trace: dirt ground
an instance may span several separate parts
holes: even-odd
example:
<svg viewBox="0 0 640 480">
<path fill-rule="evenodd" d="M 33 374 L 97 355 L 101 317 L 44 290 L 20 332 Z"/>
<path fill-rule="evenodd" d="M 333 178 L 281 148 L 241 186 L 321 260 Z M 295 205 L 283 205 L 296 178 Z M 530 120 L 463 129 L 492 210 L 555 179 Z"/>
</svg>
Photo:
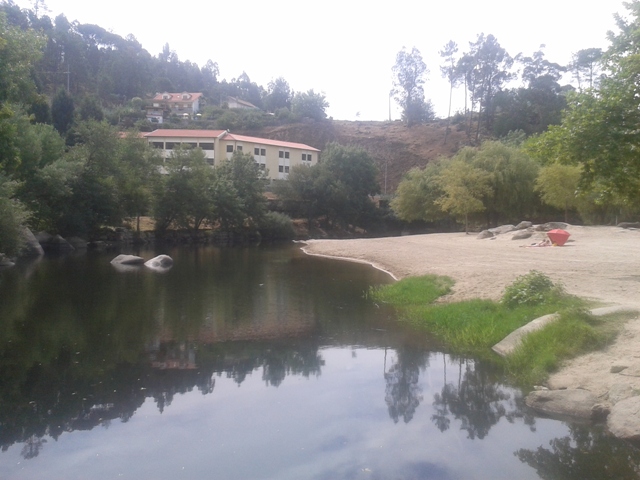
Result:
<svg viewBox="0 0 640 480">
<path fill-rule="evenodd" d="M 500 235 L 493 239 L 478 240 L 475 236 L 462 233 L 422 235 L 371 239 L 335 240 L 309 240 L 304 250 L 309 254 L 330 256 L 368 263 L 388 272 L 396 278 L 428 274 L 446 275 L 456 280 L 453 292 L 445 300 L 454 301 L 472 298 L 498 299 L 504 290 L 515 278 L 532 270 L 538 270 L 549 276 L 553 281 L 562 283 L 569 293 L 597 302 L 599 306 L 621 305 L 640 309 L 640 231 L 611 227 L 593 227 L 569 226 L 570 238 L 566 245 L 561 247 L 530 247 L 547 236 L 541 232 L 526 240 L 511 240 L 511 234 Z M 611 388 L 632 388 L 640 391 L 640 316 L 626 323 L 615 343 L 604 350 L 572 360 L 550 378 L 548 383 L 551 388 L 584 388 L 604 398 Z"/>
</svg>

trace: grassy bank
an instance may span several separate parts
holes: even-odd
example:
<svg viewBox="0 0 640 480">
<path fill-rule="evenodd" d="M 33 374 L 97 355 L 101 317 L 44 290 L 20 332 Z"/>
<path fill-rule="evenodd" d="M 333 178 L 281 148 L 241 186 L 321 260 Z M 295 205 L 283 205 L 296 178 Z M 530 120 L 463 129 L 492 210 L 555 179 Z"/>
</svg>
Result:
<svg viewBox="0 0 640 480">
<path fill-rule="evenodd" d="M 433 303 L 439 298 L 450 291 L 454 282 L 447 277 L 427 276 L 410 278 L 372 290 L 370 294 L 377 301 L 393 305 L 397 310 L 401 319 L 429 332 L 442 342 L 453 353 L 472 356 L 502 364 L 507 374 L 517 383 L 527 387 L 541 382 L 565 359 L 601 347 L 614 338 L 615 330 L 607 327 L 604 320 L 595 318 L 587 313 L 585 302 L 564 292 L 561 286 L 555 285 L 545 276 L 536 271 L 517 279 L 505 291 L 501 301 L 473 300 L 454 303 Z M 505 359 L 500 358 L 490 348 L 518 328 L 543 315 L 555 312 L 562 313 L 559 320 L 528 336 L 514 353 Z"/>
</svg>

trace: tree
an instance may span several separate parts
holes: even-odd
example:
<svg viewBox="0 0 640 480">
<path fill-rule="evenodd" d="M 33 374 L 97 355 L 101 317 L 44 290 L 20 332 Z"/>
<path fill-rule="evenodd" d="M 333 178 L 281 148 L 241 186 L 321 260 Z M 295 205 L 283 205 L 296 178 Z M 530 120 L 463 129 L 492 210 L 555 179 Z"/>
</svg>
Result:
<svg viewBox="0 0 640 480">
<path fill-rule="evenodd" d="M 490 180 L 490 175 L 481 169 L 475 167 L 465 160 L 457 158 L 452 160 L 444 169 L 440 176 L 440 184 L 444 194 L 437 202 L 443 209 L 457 218 L 463 218 L 465 225 L 465 233 L 468 233 L 469 215 L 486 210 L 482 199 L 491 195 Z"/>
<path fill-rule="evenodd" d="M 570 209 L 578 207 L 580 203 L 580 199 L 578 195 L 578 191 L 581 174 L 581 167 L 573 165 L 563 165 L 555 163 L 541 168 L 536 183 L 536 191 L 540 192 L 542 201 L 547 204 L 556 208 L 562 209 L 564 213 L 565 222 L 568 222 L 568 215 Z"/>
<path fill-rule="evenodd" d="M 17 254 L 22 246 L 22 232 L 26 226 L 26 223 L 29 216 L 28 211 L 24 205 L 18 200 L 14 196 L 18 186 L 16 182 L 10 180 L 0 172 L 0 253 L 11 256 Z"/>
<path fill-rule="evenodd" d="M 593 88 L 597 83 L 597 75 L 599 72 L 599 68 L 603 53 L 600 48 L 586 48 L 588 49 L 583 49 L 573 54 L 572 61 L 570 66 L 572 73 L 578 84 L 578 90 L 582 92 L 584 88 Z"/>
<path fill-rule="evenodd" d="M 293 115 L 300 119 L 305 118 L 309 118 L 316 121 L 321 121 L 327 119 L 326 110 L 329 106 L 324 94 L 313 92 L 315 90 L 311 89 L 306 92 L 299 92 L 295 94 L 292 103 L 292 111 Z"/>
<path fill-rule="evenodd" d="M 609 33 L 611 45 L 603 57 L 604 64 L 609 73 L 596 88 L 568 95 L 568 105 L 561 125 L 551 127 L 542 135 L 528 142 L 527 150 L 545 163 L 557 162 L 582 166 L 581 184 L 584 190 L 592 189 L 597 185 L 600 191 L 608 191 L 615 197 L 633 204 L 640 198 L 640 163 L 637 159 L 637 152 L 640 147 L 640 132 L 637 127 L 640 123 L 640 87 L 636 81 L 640 72 L 640 47 L 635 40 L 640 33 L 640 2 L 636 0 L 625 4 L 630 11 L 630 21 L 616 15 L 619 33 Z"/>
<path fill-rule="evenodd" d="M 422 123 L 428 113 L 428 107 L 429 103 L 425 101 L 423 84 L 425 83 L 425 77 L 429 72 L 418 49 L 413 47 L 410 53 L 404 48 L 396 55 L 396 62 L 392 69 L 394 80 L 392 92 L 396 101 L 403 110 L 403 118 L 408 126 L 418 123 Z"/>
<path fill-rule="evenodd" d="M 69 131 L 74 120 L 74 113 L 75 109 L 73 100 L 65 89 L 61 88 L 53 99 L 52 104 L 51 112 L 53 123 L 53 125 L 60 134 L 64 136 Z"/>
<path fill-rule="evenodd" d="M 447 119 L 447 126 L 445 132 L 444 144 L 446 144 L 447 137 L 449 132 L 449 127 L 451 114 L 451 110 L 453 89 L 460 80 L 460 73 L 457 67 L 455 56 L 458 51 L 458 45 L 451 39 L 438 54 L 444 59 L 444 64 L 440 68 L 442 77 L 448 79 L 450 86 L 449 103 Z"/>
<path fill-rule="evenodd" d="M 397 188 L 395 196 L 391 202 L 391 206 L 396 215 L 402 220 L 410 222 L 419 220 L 426 221 L 435 221 L 444 217 L 444 213 L 438 201 L 444 194 L 440 185 L 440 177 L 443 161 L 429 162 L 424 169 L 414 168 L 407 172 Z"/>
<path fill-rule="evenodd" d="M 290 87 L 287 81 L 282 77 L 278 77 L 278 78 L 268 83 L 268 89 L 264 101 L 265 108 L 270 112 L 275 112 L 280 109 L 284 108 L 291 109 L 291 102 L 293 95 Z"/>
<path fill-rule="evenodd" d="M 486 131 L 491 131 L 494 114 L 493 100 L 496 94 L 512 76 L 509 71 L 514 61 L 493 35 L 484 36 L 484 34 L 480 34 L 475 42 L 470 43 L 470 51 L 467 57 L 474 60 L 468 62 L 470 80 L 469 84 L 472 101 L 477 102 L 479 106 L 479 114 L 475 137 L 478 142 L 480 129 L 481 119 L 484 119 Z"/>
</svg>

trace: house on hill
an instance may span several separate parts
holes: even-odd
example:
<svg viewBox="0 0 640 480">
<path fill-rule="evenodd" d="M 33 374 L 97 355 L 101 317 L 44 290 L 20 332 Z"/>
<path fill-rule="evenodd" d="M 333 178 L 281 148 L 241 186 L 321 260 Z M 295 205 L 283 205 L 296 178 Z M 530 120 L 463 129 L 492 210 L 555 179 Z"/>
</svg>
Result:
<svg viewBox="0 0 640 480">
<path fill-rule="evenodd" d="M 176 93 L 171 93 L 165 92 L 156 94 L 151 101 L 151 105 L 147 107 L 146 117 L 150 122 L 162 124 L 170 115 L 175 114 L 182 118 L 193 119 L 200 110 L 200 100 L 203 93 L 192 93 L 188 92 Z"/>
<path fill-rule="evenodd" d="M 241 135 L 232 134 L 226 130 L 186 130 L 159 129 L 142 135 L 152 146 L 161 150 L 164 159 L 171 155 L 172 150 L 182 145 L 202 149 L 208 163 L 212 166 L 219 165 L 224 161 L 229 160 L 235 151 L 252 154 L 254 159 L 261 169 L 267 171 L 267 179 L 287 179 L 291 167 L 298 165 L 305 165 L 310 166 L 318 163 L 320 150 L 305 144 Z"/>
<path fill-rule="evenodd" d="M 228 96 L 226 103 L 229 109 L 235 109 L 256 110 L 260 110 L 258 107 L 249 102 L 232 96 Z"/>
</svg>

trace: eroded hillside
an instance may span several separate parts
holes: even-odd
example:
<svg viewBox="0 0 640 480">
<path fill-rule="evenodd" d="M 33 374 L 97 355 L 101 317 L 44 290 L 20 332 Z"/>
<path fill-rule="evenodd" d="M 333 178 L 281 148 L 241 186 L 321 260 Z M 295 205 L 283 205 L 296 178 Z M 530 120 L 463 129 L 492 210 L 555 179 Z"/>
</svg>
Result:
<svg viewBox="0 0 640 480">
<path fill-rule="evenodd" d="M 333 120 L 321 123 L 303 123 L 269 128 L 253 133 L 269 138 L 304 143 L 323 150 L 329 142 L 337 142 L 341 144 L 359 146 L 367 151 L 379 165 L 381 190 L 385 191 L 385 169 L 386 171 L 386 193 L 393 193 L 405 172 L 414 167 L 423 167 L 429 162 L 440 156 L 450 157 L 460 148 L 467 143 L 466 133 L 452 126 L 445 145 L 444 142 L 445 120 L 426 125 L 407 127 L 399 121 L 391 122 L 337 121 Z"/>
</svg>

